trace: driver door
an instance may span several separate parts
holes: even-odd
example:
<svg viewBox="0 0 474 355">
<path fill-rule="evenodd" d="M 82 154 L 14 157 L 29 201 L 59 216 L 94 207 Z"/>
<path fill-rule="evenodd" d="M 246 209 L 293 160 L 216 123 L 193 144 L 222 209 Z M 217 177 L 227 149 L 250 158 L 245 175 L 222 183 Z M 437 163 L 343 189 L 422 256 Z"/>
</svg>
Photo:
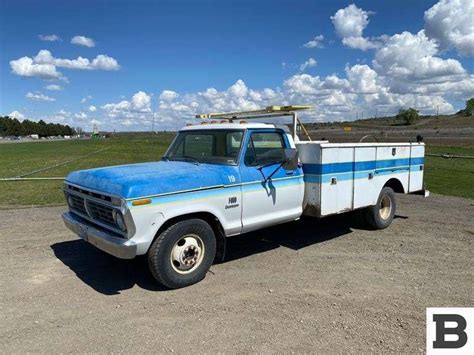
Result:
<svg viewBox="0 0 474 355">
<path fill-rule="evenodd" d="M 282 130 L 250 130 L 244 146 L 245 150 L 240 167 L 242 186 L 242 222 L 243 232 L 246 232 L 275 224 L 291 221 L 299 217 L 302 212 L 302 204 L 304 192 L 303 174 L 300 166 L 293 170 L 286 170 L 282 167 L 279 167 L 281 162 L 276 160 L 271 161 L 272 151 L 290 148 L 287 137 Z M 277 168 L 278 170 L 272 175 Z M 266 181 L 271 174 L 272 176 Z"/>
</svg>

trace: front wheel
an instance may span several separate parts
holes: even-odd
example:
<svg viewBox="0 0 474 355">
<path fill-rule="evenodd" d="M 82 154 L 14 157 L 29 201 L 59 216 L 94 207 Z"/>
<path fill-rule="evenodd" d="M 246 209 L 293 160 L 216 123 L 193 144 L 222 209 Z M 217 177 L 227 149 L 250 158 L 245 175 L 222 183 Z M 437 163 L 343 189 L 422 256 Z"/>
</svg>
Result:
<svg viewBox="0 0 474 355">
<path fill-rule="evenodd" d="M 376 206 L 367 207 L 364 211 L 365 220 L 367 221 L 368 225 L 374 229 L 383 229 L 388 227 L 392 222 L 394 218 L 396 210 L 396 205 L 395 194 L 392 188 L 388 187 L 384 187 L 381 191 L 378 198 Z"/>
<path fill-rule="evenodd" d="M 157 281 L 164 286 L 171 289 L 181 288 L 198 282 L 202 280 L 212 264 L 216 253 L 216 242 L 214 233 L 209 224 L 200 219 L 190 219 L 178 222 L 170 226 L 159 235 L 153 243 L 148 252 L 148 262 L 150 270 Z"/>
</svg>

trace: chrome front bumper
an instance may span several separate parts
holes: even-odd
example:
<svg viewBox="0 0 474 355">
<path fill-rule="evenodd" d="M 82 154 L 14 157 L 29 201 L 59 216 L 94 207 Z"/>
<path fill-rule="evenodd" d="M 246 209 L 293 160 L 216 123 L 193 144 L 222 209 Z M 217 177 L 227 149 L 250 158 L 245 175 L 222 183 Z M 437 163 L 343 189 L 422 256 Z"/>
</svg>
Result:
<svg viewBox="0 0 474 355">
<path fill-rule="evenodd" d="M 93 245 L 99 249 L 118 258 L 125 259 L 133 259 L 137 254 L 137 245 L 132 241 L 122 238 L 117 237 L 110 233 L 104 230 L 100 230 L 95 227 L 85 223 L 81 218 L 70 212 L 66 212 L 62 216 L 64 222 L 67 227 L 85 241 Z"/>
</svg>

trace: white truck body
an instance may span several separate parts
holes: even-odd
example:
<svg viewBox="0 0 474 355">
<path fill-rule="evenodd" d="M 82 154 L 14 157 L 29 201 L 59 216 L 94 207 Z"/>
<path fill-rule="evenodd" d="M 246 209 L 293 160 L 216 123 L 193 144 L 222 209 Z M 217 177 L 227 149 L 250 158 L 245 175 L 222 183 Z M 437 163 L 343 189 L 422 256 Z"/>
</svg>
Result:
<svg viewBox="0 0 474 355">
<path fill-rule="evenodd" d="M 296 144 L 305 175 L 305 194 L 303 204 L 304 214 L 309 216 L 320 217 L 374 205 L 382 188 L 390 179 L 396 179 L 401 185 L 397 192 L 409 193 L 423 190 L 424 143 L 340 143 L 318 142 L 300 142 Z"/>
</svg>

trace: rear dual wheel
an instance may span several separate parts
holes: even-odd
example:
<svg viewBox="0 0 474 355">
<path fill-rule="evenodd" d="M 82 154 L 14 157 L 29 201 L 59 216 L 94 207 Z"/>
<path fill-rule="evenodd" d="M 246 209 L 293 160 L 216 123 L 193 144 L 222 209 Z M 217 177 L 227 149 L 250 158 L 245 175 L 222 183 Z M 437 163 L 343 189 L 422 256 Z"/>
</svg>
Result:
<svg viewBox="0 0 474 355">
<path fill-rule="evenodd" d="M 170 226 L 161 233 L 154 241 L 148 253 L 148 262 L 150 270 L 157 281 L 164 286 L 171 289 L 179 288 L 191 285 L 200 281 L 205 277 L 207 272 L 212 264 L 216 253 L 216 242 L 214 232 L 206 221 L 199 219 L 190 219 L 178 222 Z"/>
</svg>

